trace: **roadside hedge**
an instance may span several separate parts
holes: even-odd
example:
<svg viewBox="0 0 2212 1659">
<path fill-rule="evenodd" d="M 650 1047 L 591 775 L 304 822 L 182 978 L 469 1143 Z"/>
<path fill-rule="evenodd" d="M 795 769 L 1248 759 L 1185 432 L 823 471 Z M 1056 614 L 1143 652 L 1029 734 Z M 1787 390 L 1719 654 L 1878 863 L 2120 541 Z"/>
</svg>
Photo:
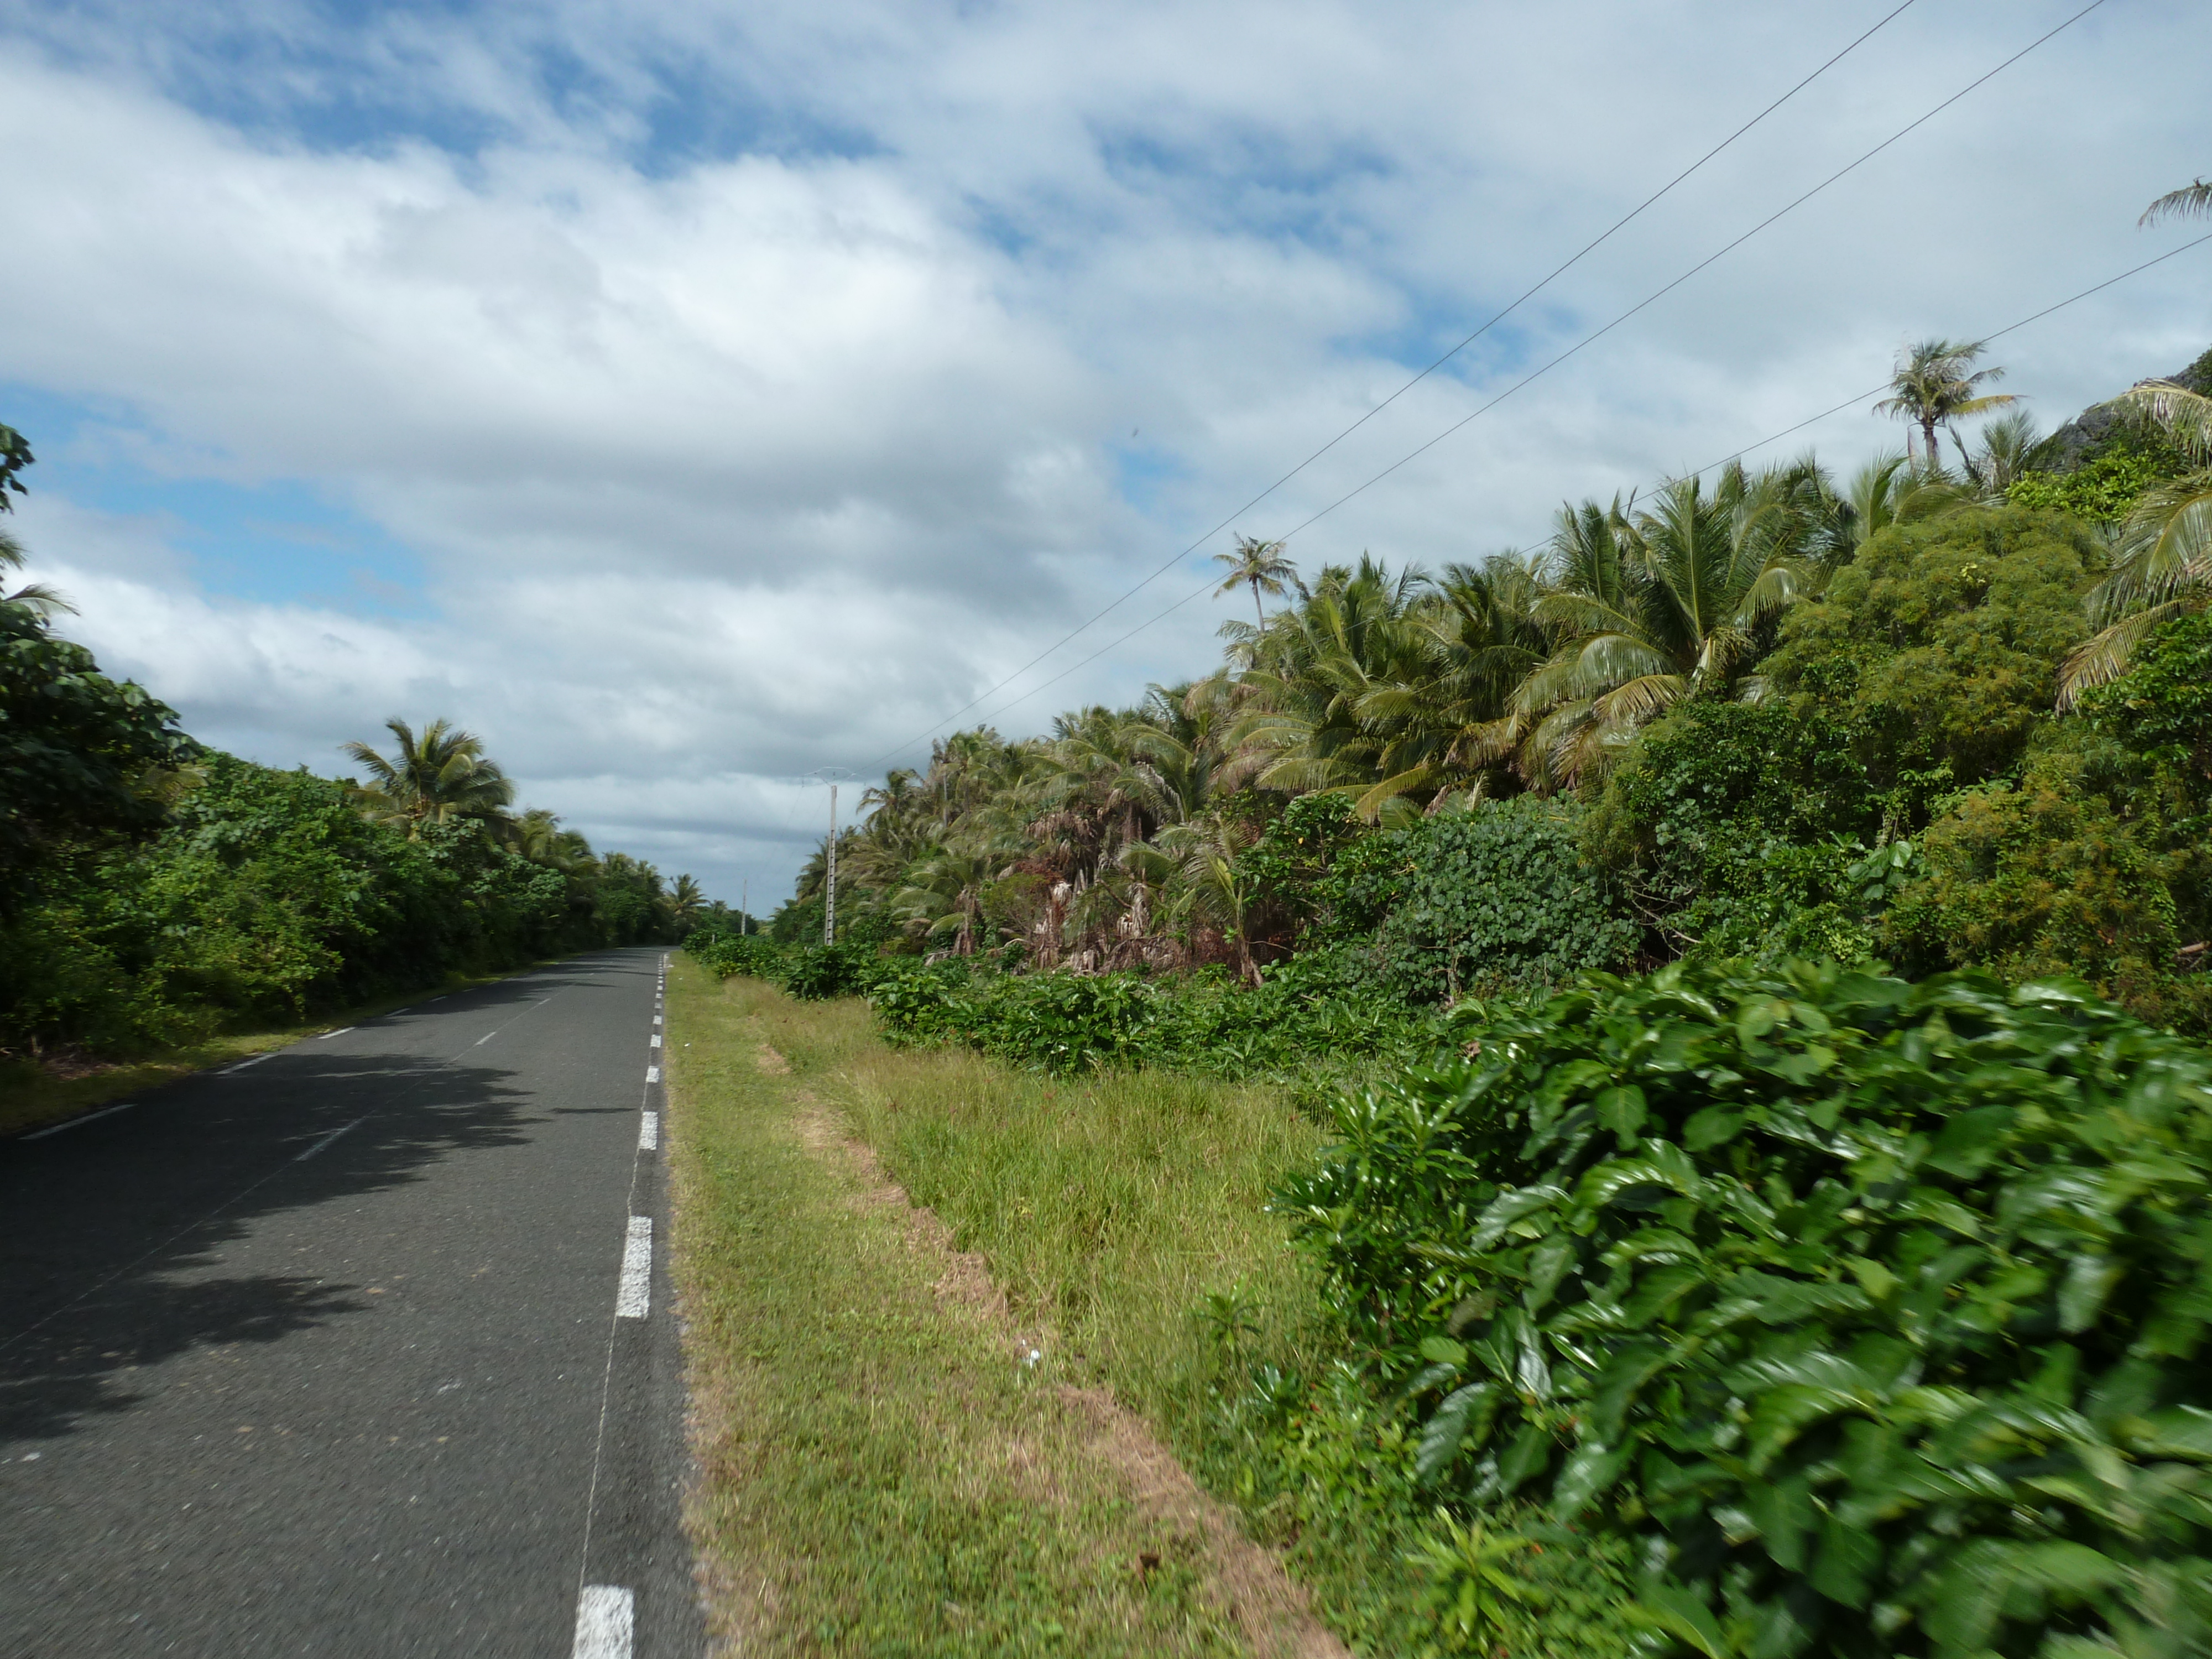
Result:
<svg viewBox="0 0 2212 1659">
<path fill-rule="evenodd" d="M 1423 1402 L 1419 1474 L 1464 1513 L 1532 1500 L 1583 1530 L 1632 1540 L 1646 1570 L 1639 1616 L 1674 1641 L 1708 1656 L 2182 1656 L 2212 1644 L 2212 1058 L 2070 987 L 1948 975 L 1922 982 L 1796 962 L 1768 973 L 1674 967 L 1635 982 L 1600 976 L 1534 1009 L 1498 1012 L 1470 1036 L 1468 1059 L 1339 1101 L 1340 1143 L 1278 1195 L 1382 1380 Z"/>
</svg>

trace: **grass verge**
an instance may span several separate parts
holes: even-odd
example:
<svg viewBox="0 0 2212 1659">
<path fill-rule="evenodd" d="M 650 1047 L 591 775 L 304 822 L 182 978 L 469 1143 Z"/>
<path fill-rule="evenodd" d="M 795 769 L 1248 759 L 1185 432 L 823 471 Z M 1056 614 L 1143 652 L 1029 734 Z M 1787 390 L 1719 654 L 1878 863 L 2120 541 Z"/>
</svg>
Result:
<svg viewBox="0 0 2212 1659">
<path fill-rule="evenodd" d="M 1192 1155 L 1203 1135 L 1174 1132 L 1177 1106 L 1163 1098 L 1151 1117 L 1140 1177 L 1105 1207 L 1085 1207 L 1080 1226 L 1124 1248 L 1075 1254 L 1012 1247 L 1041 1214 L 1064 1232 L 1055 1194 L 1097 1182 L 995 1151 L 1028 1183 L 1004 1238 L 945 1213 L 950 1231 L 884 1176 L 927 1176 L 952 1207 L 982 1210 L 991 1182 L 956 1173 L 993 1151 L 928 1139 L 924 1126 L 1006 1075 L 957 1055 L 894 1054 L 872 1036 L 864 1004 L 797 1004 L 754 980 L 719 982 L 679 957 L 669 985 L 671 1152 L 677 1192 L 676 1252 L 702 1481 L 691 1503 L 720 1641 L 745 1652 L 886 1655 L 1328 1653 L 1340 1650 L 1304 1613 L 1277 1565 L 1237 1534 L 1137 1419 L 1111 1398 L 1169 1398 L 1203 1346 L 1182 1314 L 1129 1321 L 1115 1311 L 1145 1300 L 1162 1310 L 1196 1285 L 1286 1271 L 1274 1252 L 1208 1237 L 1198 1218 L 1247 1176 Z M 1191 1180 L 1188 1230 L 1172 1249 L 1156 1252 L 1123 1227 Z M 1122 1151 L 1066 1144 L 1103 1180 Z M 1006 1272 L 995 1282 L 965 1248 L 997 1240 Z M 1012 1103 L 988 1093 L 981 1113 Z"/>
<path fill-rule="evenodd" d="M 450 976 L 441 983 L 367 1002 L 306 1022 L 263 1030 L 226 1033 L 151 1055 L 100 1065 L 78 1075 L 65 1076 L 30 1060 L 0 1060 L 0 1139 L 9 1139 L 76 1115 L 193 1073 L 218 1066 L 405 1007 L 428 996 L 489 983 L 545 964 L 538 963 L 493 974 Z"/>
</svg>

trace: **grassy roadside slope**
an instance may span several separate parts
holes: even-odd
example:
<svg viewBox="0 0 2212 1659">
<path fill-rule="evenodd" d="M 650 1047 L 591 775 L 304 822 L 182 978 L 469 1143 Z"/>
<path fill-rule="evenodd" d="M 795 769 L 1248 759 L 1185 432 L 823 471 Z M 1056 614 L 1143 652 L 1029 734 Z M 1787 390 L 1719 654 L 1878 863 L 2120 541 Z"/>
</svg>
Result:
<svg viewBox="0 0 2212 1659">
<path fill-rule="evenodd" d="M 29 1132 L 198 1071 L 213 1068 L 403 1008 L 432 996 L 493 982 L 548 964 L 541 963 L 489 974 L 450 976 L 440 983 L 386 997 L 301 1023 L 258 1030 L 227 1033 L 144 1058 L 102 1066 L 76 1077 L 59 1077 L 32 1060 L 0 1061 L 0 1140 Z"/>
<path fill-rule="evenodd" d="M 1160 1468 L 1057 1344 L 1033 1364 L 989 1280 L 897 1192 L 848 1133 L 947 1056 L 896 1056 L 876 1041 L 860 1003 L 797 1005 L 755 981 L 718 982 L 679 956 L 669 977 L 671 1147 L 678 1204 L 675 1248 L 703 1480 L 691 1511 L 710 1579 L 717 1637 L 748 1653 L 1170 1655 L 1331 1651 L 1318 1629 L 1258 1628 L 1249 1606 L 1266 1589 L 1198 1511 L 1168 1492 L 1181 1472 Z M 1102 1352 L 1123 1352 L 1140 1336 L 1104 1318 L 1090 1327 Z M 1035 1275 L 1060 1296 L 1086 1280 L 1039 1261 Z"/>
</svg>

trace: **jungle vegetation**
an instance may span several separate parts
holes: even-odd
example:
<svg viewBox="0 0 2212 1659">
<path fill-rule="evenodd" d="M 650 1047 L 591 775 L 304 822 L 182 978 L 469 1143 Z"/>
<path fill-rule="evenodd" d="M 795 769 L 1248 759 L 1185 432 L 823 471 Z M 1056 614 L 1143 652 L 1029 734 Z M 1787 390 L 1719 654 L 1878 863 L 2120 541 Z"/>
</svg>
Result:
<svg viewBox="0 0 2212 1659">
<path fill-rule="evenodd" d="M 398 719 L 388 722 L 389 748 L 348 745 L 365 781 L 274 769 L 207 748 L 180 731 L 176 714 L 137 684 L 103 675 L 91 653 L 56 630 L 67 600 L 33 585 L 0 596 L 0 1060 L 69 1061 L 153 1053 L 231 1029 L 292 1021 L 362 1000 L 592 946 L 671 939 L 712 913 L 690 876 L 670 885 L 652 866 L 618 852 L 598 853 L 548 811 L 514 811 L 514 787 L 477 737 L 440 719 L 417 732 Z M 9 508 L 33 455 L 21 434 L 0 426 L 0 509 Z M 0 532 L 0 575 L 21 565 L 22 548 Z"/>
</svg>

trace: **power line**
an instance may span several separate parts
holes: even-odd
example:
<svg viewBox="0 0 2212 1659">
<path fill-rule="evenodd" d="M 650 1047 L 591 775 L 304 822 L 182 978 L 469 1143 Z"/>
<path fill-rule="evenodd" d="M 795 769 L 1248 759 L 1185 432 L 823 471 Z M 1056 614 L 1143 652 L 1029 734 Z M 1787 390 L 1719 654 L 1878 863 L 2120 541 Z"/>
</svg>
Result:
<svg viewBox="0 0 2212 1659">
<path fill-rule="evenodd" d="M 1916 3 L 1905 0 L 1897 6 L 1493 315 L 1260 492 L 1133 586 L 1027 663 L 928 729 L 878 757 L 872 766 L 899 753 L 954 720 L 1014 681 L 1150 585 L 1300 473 L 1454 358 L 1727 149 Z"/>
<path fill-rule="evenodd" d="M 1585 337 L 1404 456 L 1310 515 L 1281 538 L 1287 540 L 1413 461 L 1601 338 L 1850 173 L 2106 2 L 2092 0 L 2090 3 L 1972 82 L 1760 222 L 1657 290 Z"/>
<path fill-rule="evenodd" d="M 2014 331 L 2166 261 L 2212 240 L 2212 233 L 2209 233 L 1980 337 L 1984 344 Z M 1212 580 L 1050 679 L 1005 703 L 986 719 L 994 719 L 1081 669 L 1213 589 Z M 1859 404 L 1888 388 L 1887 379 L 1857 395 L 1738 448 L 1729 456 L 1677 477 L 1698 476 Z"/>
</svg>

